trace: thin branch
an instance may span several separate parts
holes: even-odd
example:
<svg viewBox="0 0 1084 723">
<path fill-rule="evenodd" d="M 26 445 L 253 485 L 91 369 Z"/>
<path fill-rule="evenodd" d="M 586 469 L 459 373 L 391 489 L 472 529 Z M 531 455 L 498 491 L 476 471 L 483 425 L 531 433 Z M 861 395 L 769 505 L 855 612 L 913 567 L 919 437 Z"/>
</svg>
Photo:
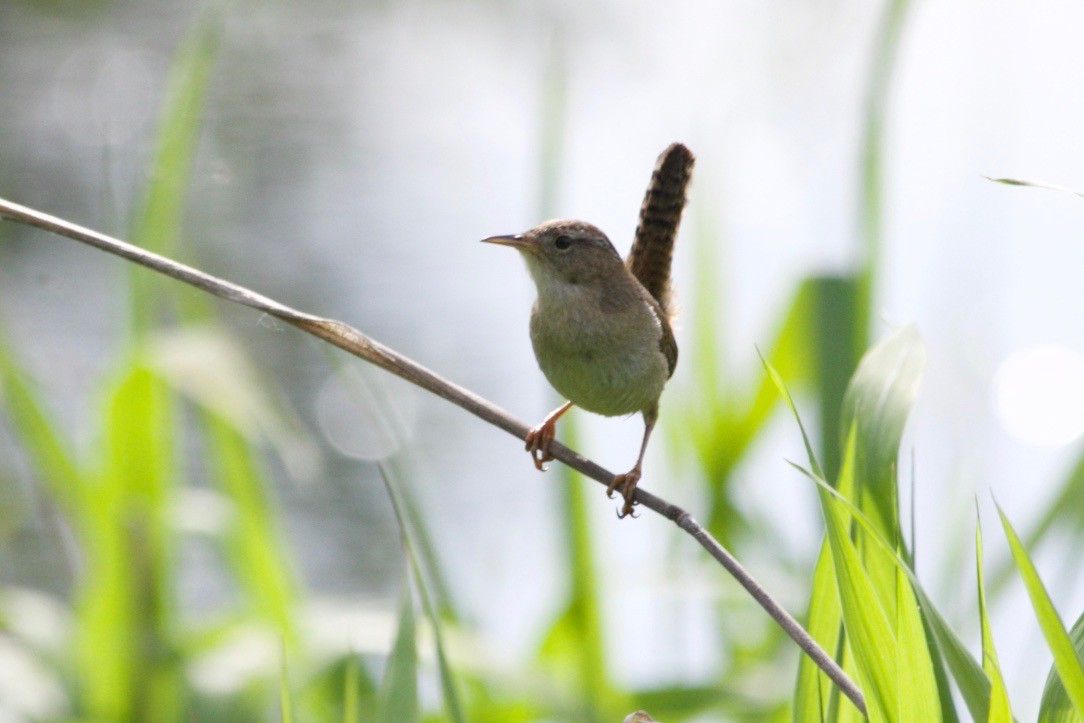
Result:
<svg viewBox="0 0 1084 723">
<path fill-rule="evenodd" d="M 480 396 L 445 379 L 414 361 L 383 345 L 344 323 L 301 312 L 241 286 L 119 240 L 29 208 L 0 199 L 0 217 L 38 228 L 90 245 L 186 283 L 214 295 L 270 314 L 453 403 L 489 423 L 521 439 L 526 437 L 529 426 Z M 672 521 L 696 539 L 741 585 L 864 714 L 866 710 L 862 693 L 833 659 L 813 639 L 806 630 L 775 601 L 719 542 L 685 510 L 639 487 L 634 494 L 635 502 Z M 556 441 L 550 447 L 551 454 L 558 460 L 605 486 L 612 482 L 614 474 Z"/>
</svg>

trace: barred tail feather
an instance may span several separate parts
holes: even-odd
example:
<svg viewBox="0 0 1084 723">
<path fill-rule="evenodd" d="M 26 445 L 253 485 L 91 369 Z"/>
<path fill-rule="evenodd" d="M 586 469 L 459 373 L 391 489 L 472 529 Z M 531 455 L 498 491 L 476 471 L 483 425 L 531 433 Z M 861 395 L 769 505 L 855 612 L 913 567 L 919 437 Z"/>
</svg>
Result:
<svg viewBox="0 0 1084 723">
<path fill-rule="evenodd" d="M 683 144 L 675 143 L 666 148 L 659 157 L 642 205 L 634 242 L 626 263 L 633 274 L 657 301 L 668 316 L 672 313 L 670 294 L 670 271 L 674 241 L 686 200 L 685 194 L 695 160 L 693 154 Z"/>
</svg>

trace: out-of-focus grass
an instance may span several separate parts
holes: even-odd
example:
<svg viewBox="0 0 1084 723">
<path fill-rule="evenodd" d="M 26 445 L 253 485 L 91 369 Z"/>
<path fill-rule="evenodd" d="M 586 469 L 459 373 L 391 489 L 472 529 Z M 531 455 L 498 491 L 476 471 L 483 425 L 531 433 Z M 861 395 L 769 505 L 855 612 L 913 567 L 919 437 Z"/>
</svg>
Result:
<svg viewBox="0 0 1084 723">
<path fill-rule="evenodd" d="M 444 704 L 448 719 L 456 723 L 462 723 L 466 720 L 459 694 L 447 656 L 442 630 L 443 624 L 440 615 L 427 590 L 426 579 L 415 553 L 415 528 L 406 517 L 400 485 L 392 481 L 390 470 L 381 464 L 380 471 L 399 526 L 405 562 L 399 633 L 388 663 L 382 696 L 381 715 L 389 722 L 416 718 L 418 705 L 416 683 L 417 675 L 416 644 L 414 640 L 413 606 L 410 591 L 415 588 L 434 636 L 434 644 Z M 410 712 L 413 717 L 397 717 L 396 709 L 401 713 Z M 410 635 L 409 643 L 403 638 Z"/>
<path fill-rule="evenodd" d="M 718 634 L 724 666 L 718 680 L 625 691 L 610 678 L 611 664 L 601 631 L 602 600 L 583 482 L 564 470 L 561 491 L 569 593 L 546 631 L 530 675 L 503 675 L 463 661 L 451 641 L 467 627 L 455 612 L 434 547 L 405 490 L 385 477 L 403 537 L 405 559 L 396 634 L 378 678 L 356 653 L 313 665 L 299 623 L 299 593 L 272 499 L 259 439 L 282 445 L 292 434 L 245 421 L 274 416 L 272 395 L 253 374 L 237 373 L 221 350 L 207 363 L 245 404 L 214 405 L 220 386 L 195 386 L 162 361 L 163 320 L 224 341 L 213 306 L 199 295 L 133 269 L 130 286 L 131 332 L 101 392 L 100 445 L 88 459 L 81 459 L 11 349 L 0 339 L 0 405 L 36 479 L 65 516 L 81 561 L 66 656 L 46 661 L 65 688 L 74 718 L 106 720 L 264 720 L 278 713 L 283 720 L 611 720 L 642 707 L 664 721 L 723 716 L 737 720 L 852 721 L 860 715 L 804 657 L 792 699 L 780 685 L 769 695 L 751 694 L 744 684 L 781 658 L 798 654 L 773 628 L 752 644 Z M 816 399 L 820 448 L 805 439 L 827 532 L 809 584 L 808 630 L 864 686 L 872 720 L 958 720 L 950 686 L 954 686 L 975 720 L 1012 720 L 986 607 L 980 539 L 976 538 L 981 664 L 963 645 L 919 583 L 900 524 L 897 471 L 900 439 L 922 365 L 921 345 L 912 331 L 900 331 L 865 354 L 876 274 L 881 270 L 882 137 L 893 66 L 908 4 L 890 0 L 872 62 L 861 155 L 860 262 L 855 273 L 804 278 L 783 302 L 764 351 L 771 373 L 741 378 L 728 367 L 717 289 L 718 233 L 700 218 L 694 225 L 695 266 L 689 359 L 695 390 L 668 392 L 664 423 L 677 459 L 693 459 L 704 485 L 709 527 L 737 548 L 752 544 L 754 527 L 732 498 L 732 474 L 768 424 L 778 403 L 776 388 L 801 387 Z M 202 103 L 215 55 L 217 19 L 210 14 L 177 53 L 146 189 L 133 214 L 132 240 L 168 255 L 185 255 L 179 240 Z M 235 608 L 195 625 L 178 608 L 176 591 L 178 532 L 169 519 L 178 497 L 194 476 L 182 451 L 191 445 L 203 456 L 205 475 L 232 512 L 213 538 L 239 596 Z M 1056 660 L 1043 698 L 1041 720 L 1066 720 L 1080 712 L 1083 623 L 1066 634 L 1024 551 L 1058 523 L 1080 531 L 1081 462 L 1069 477 L 1063 492 L 1023 545 L 1005 522 L 1011 549 L 1026 578 Z M 193 682 L 194 660 L 228 647 L 231 636 L 255 627 L 281 643 L 284 658 L 230 693 L 209 694 Z M 555 32 L 543 92 L 540 217 L 555 216 L 568 101 L 564 46 Z M 431 631 L 442 706 L 428 706 L 424 678 L 430 673 L 417 645 Z M 574 444 L 575 420 L 565 419 L 561 436 Z M 183 425 L 177 408 L 190 402 L 193 413 Z M 260 408 L 259 415 L 236 414 L 246 403 Z M 699 189 L 692 210 L 711 205 Z"/>
<path fill-rule="evenodd" d="M 170 516 L 188 473 L 180 452 L 186 432 L 177 414 L 177 397 L 154 364 L 152 329 L 157 326 L 163 298 L 180 287 L 157 284 L 145 270 L 137 269 L 130 274 L 130 333 L 104 391 L 99 450 L 88 461 L 74 458 L 63 433 L 49 418 L 45 404 L 11 353 L 0 345 L 5 412 L 31 463 L 34 474 L 57 502 L 71 528 L 81 561 L 75 598 L 70 676 L 74 713 L 100 720 L 181 720 L 189 710 L 214 710 L 217 706 L 198 701 L 184 668 L 189 658 L 207 652 L 228 635 L 229 622 L 195 630 L 182 621 L 175 590 L 177 534 Z M 250 610 L 293 645 L 295 618 L 290 568 L 277 541 L 274 509 L 267 502 L 267 483 L 260 471 L 248 436 L 230 421 L 208 410 L 197 416 L 205 447 L 207 476 L 219 484 L 234 513 L 218 540 Z M 143 202 L 133 214 L 132 242 L 166 253 L 176 254 L 192 155 L 198 138 L 200 110 L 216 50 L 217 20 L 208 15 L 181 47 L 174 65 Z M 200 300 L 177 306 L 182 320 L 207 322 L 213 309 L 191 291 Z"/>
</svg>

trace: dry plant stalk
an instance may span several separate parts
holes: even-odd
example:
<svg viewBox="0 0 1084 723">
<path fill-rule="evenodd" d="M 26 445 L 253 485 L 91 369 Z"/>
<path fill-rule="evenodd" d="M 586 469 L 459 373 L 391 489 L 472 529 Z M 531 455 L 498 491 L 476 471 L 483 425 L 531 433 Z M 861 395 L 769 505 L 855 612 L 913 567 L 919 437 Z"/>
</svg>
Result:
<svg viewBox="0 0 1084 723">
<path fill-rule="evenodd" d="M 455 404 L 491 424 L 523 440 L 530 429 L 528 425 L 482 397 L 447 380 L 416 362 L 381 344 L 345 323 L 301 312 L 239 285 L 117 239 L 0 198 L 0 218 L 39 228 L 97 248 L 178 280 L 224 299 L 256 309 L 278 318 Z M 862 693 L 835 661 L 784 608 L 772 598 L 719 542 L 685 510 L 641 488 L 636 488 L 634 499 L 637 503 L 672 521 L 691 536 L 742 585 L 753 598 L 824 672 L 864 715 L 866 710 Z M 550 448 L 553 457 L 603 485 L 610 485 L 615 474 L 554 440 Z"/>
</svg>

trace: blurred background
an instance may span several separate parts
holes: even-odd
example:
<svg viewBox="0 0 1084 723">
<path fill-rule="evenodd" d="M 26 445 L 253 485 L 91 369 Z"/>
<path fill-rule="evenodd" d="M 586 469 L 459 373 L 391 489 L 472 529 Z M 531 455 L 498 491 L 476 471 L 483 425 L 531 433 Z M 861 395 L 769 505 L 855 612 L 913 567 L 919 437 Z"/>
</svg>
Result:
<svg viewBox="0 0 1084 723">
<path fill-rule="evenodd" d="M 1084 7 L 1067 1 L 617 3 L 416 1 L 267 3 L 1 1 L 0 13 L 0 196 L 169 254 L 303 310 L 343 320 L 534 424 L 559 401 L 536 367 L 526 329 L 534 288 L 516 254 L 476 242 L 557 216 L 591 220 L 625 253 L 657 154 L 682 140 L 699 158 L 675 257 L 680 363 L 666 393 L 642 484 L 701 519 L 793 613 L 802 615 L 822 531 L 814 487 L 784 461 L 803 458 L 800 434 L 763 375 L 758 347 L 786 379 L 831 471 L 837 463 L 840 392 L 867 343 L 912 322 L 927 345 L 928 366 L 901 455 L 901 500 L 920 578 L 969 646 L 979 640 L 972 569 L 976 502 L 992 530 L 992 494 L 1020 529 L 1066 622 L 1083 610 L 1080 437 L 1084 430 L 1084 337 L 1080 328 L 1083 202 L 1072 194 L 993 184 L 983 176 L 1031 178 L 1084 190 L 1084 97 L 1078 92 Z M 402 634 L 401 591 L 412 590 L 421 627 L 421 708 L 435 720 L 447 715 L 431 621 L 444 620 L 442 640 L 469 720 L 612 720 L 646 705 L 664 720 L 786 720 L 799 651 L 686 536 L 653 515 L 619 522 L 598 485 L 569 477 L 559 465 L 539 475 L 517 441 L 446 403 L 250 310 L 202 298 L 92 249 L 11 224 L 0 224 L 0 650 L 0 719 L 261 719 L 279 717 L 285 690 L 301 720 L 342 718 L 355 691 L 362 720 L 379 691 L 392 641 Z M 1051 660 L 999 536 L 989 533 L 987 567 L 993 623 L 1015 711 L 1030 718 Z M 634 460 L 642 422 L 573 414 L 557 435 L 612 470 Z M 387 488 L 400 490 L 406 535 Z"/>
</svg>

